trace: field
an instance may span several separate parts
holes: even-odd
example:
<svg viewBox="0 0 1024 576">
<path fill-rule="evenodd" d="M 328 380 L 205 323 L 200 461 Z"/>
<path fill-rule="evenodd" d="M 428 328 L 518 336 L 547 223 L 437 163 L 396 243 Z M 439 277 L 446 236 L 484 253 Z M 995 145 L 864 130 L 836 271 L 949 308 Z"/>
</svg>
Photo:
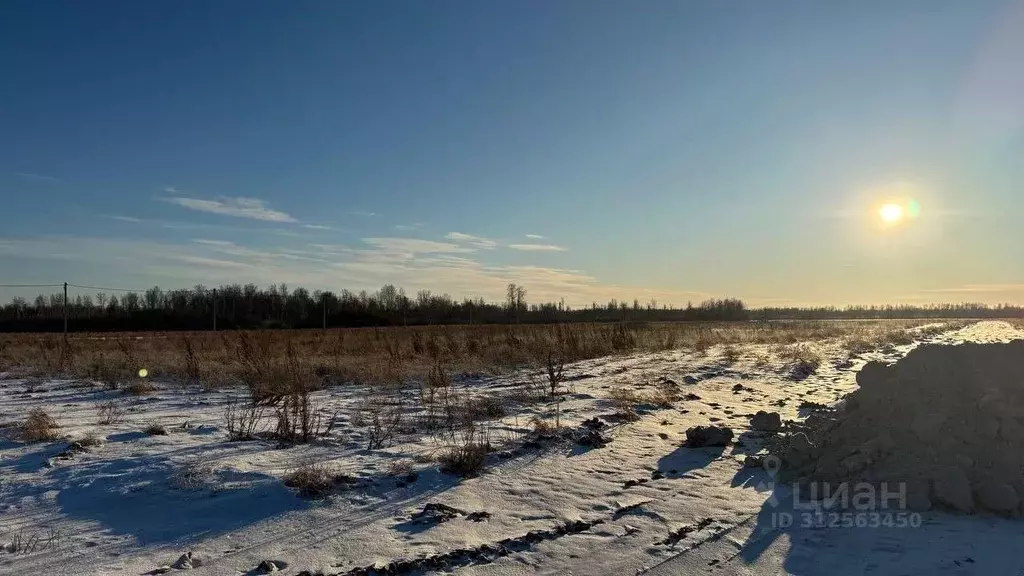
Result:
<svg viewBox="0 0 1024 576">
<path fill-rule="evenodd" d="M 453 371 L 502 373 L 541 362 L 552 352 L 569 362 L 618 354 L 690 349 L 701 352 L 714 345 L 771 344 L 785 345 L 803 341 L 840 340 L 853 350 L 908 342 L 905 328 L 936 323 L 930 320 L 846 321 L 679 323 L 585 323 L 550 325 L 494 325 L 289 331 L 279 330 L 241 332 L 73 333 L 66 339 L 60 335 L 0 334 L 0 370 L 24 376 L 60 376 L 89 379 L 112 385 L 132 381 L 140 368 L 147 368 L 150 379 L 203 384 L 208 387 L 241 383 L 254 357 L 270 365 L 286 365 L 289 348 L 299 362 L 318 373 L 328 382 L 342 383 L 372 379 L 383 364 L 399 364 L 408 377 L 424 376 L 438 357 Z"/>
<path fill-rule="evenodd" d="M 0 335 L 0 574 L 128 574 L 188 572 L 198 574 L 416 574 L 443 571 L 477 574 L 687 574 L 696 572 L 854 574 L 895 564 L 905 573 L 1004 573 L 1020 564 L 1003 552 L 1020 533 L 1012 520 L 929 512 L 918 530 L 834 531 L 766 526 L 763 514 L 773 493 L 761 468 L 751 467 L 749 458 L 764 455 L 771 438 L 752 432 L 751 416 L 763 409 L 795 423 L 857 388 L 856 373 L 869 360 L 895 361 L 922 342 L 1003 341 L 1022 336 L 1007 322 L 921 321 L 822 321 L 766 323 L 664 323 L 433 327 L 315 331 L 38 335 Z M 730 427 L 738 436 L 724 447 L 683 446 L 691 427 L 710 424 Z"/>
</svg>

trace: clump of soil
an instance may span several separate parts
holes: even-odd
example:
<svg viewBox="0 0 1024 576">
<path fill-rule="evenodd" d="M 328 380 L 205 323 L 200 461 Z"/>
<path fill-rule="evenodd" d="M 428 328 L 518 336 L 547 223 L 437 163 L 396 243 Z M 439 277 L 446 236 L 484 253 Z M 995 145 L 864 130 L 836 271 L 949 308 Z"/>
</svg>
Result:
<svg viewBox="0 0 1024 576">
<path fill-rule="evenodd" d="M 782 426 L 781 415 L 777 412 L 772 412 L 758 411 L 750 420 L 750 424 L 751 430 L 765 432 L 776 432 L 780 430 Z"/>
<path fill-rule="evenodd" d="M 771 449 L 781 459 L 786 476 L 825 482 L 905 483 L 909 507 L 924 510 L 933 505 L 968 513 L 981 509 L 1004 515 L 1020 515 L 1024 484 L 1024 371 L 1024 340 L 1007 343 L 920 346 L 894 365 L 870 362 L 856 375 L 860 389 L 848 395 L 837 409 L 817 410 L 803 424 L 786 426 L 786 433 Z"/>
<path fill-rule="evenodd" d="M 411 519 L 416 522 L 434 524 L 440 524 L 461 516 L 466 516 L 468 512 L 440 503 L 427 503 L 422 510 L 412 515 Z"/>
<path fill-rule="evenodd" d="M 706 447 L 714 447 L 727 446 L 732 440 L 734 433 L 731 428 L 725 426 L 715 425 L 709 425 L 707 426 L 698 426 L 692 427 L 686 430 L 686 437 L 685 446 L 693 448 Z"/>
</svg>

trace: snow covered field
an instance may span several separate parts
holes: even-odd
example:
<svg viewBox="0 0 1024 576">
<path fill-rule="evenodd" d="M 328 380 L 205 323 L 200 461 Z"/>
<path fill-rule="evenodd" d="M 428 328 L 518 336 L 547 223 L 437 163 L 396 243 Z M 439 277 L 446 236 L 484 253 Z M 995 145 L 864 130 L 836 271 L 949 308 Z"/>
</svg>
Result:
<svg viewBox="0 0 1024 576">
<path fill-rule="evenodd" d="M 337 414 L 337 425 L 328 437 L 306 444 L 282 447 L 272 440 L 230 441 L 225 430 L 225 406 L 246 396 L 242 389 L 209 391 L 159 383 L 150 395 L 129 396 L 80 381 L 0 380 L 0 434 L 38 407 L 55 418 L 67 440 L 30 444 L 0 438 L 0 546 L 20 541 L 20 551 L 0 552 L 0 574 L 107 575 L 156 573 L 190 551 L 197 560 L 188 574 L 230 575 L 263 573 L 257 567 L 269 559 L 286 575 L 359 573 L 359 567 L 432 557 L 465 574 L 865 574 L 1024 574 L 1024 559 L 1014 549 L 1024 538 L 1024 523 L 985 516 L 965 517 L 928 511 L 919 528 L 774 528 L 770 516 L 786 507 L 786 488 L 770 489 L 771 478 L 760 468 L 744 468 L 743 459 L 761 448 L 761 438 L 748 432 L 750 416 L 759 410 L 779 411 L 785 420 L 802 417 L 801 403 L 832 403 L 856 386 L 855 373 L 869 359 L 897 360 L 910 346 L 891 347 L 852 357 L 834 341 L 805 344 L 825 360 L 810 376 L 796 378 L 771 346 L 716 346 L 705 354 L 683 351 L 594 359 L 566 366 L 568 392 L 558 408 L 560 424 L 568 429 L 596 416 L 609 423 L 606 447 L 588 447 L 566 440 L 537 441 L 529 421 L 537 415 L 553 423 L 554 403 L 509 404 L 509 413 L 490 426 L 491 454 L 483 475 L 468 480 L 440 472 L 434 458 L 440 446 L 429 434 L 409 433 L 387 448 L 369 451 L 358 411 L 365 388 L 339 385 L 317 394 L 324 408 Z M 290 471 L 309 463 L 324 463 L 353 479 L 326 498 L 302 498 L 281 481 Z M 732 427 L 739 437 L 727 449 L 681 447 L 686 428 L 714 422 Z M 927 338 L 933 341 L 1003 341 L 1024 336 L 1004 322 L 981 322 L 955 332 Z M 643 399 L 670 381 L 677 382 L 681 397 L 666 408 L 640 401 L 635 422 L 614 418 L 623 395 L 631 391 Z M 480 396 L 506 397 L 525 377 L 459 377 L 457 386 Z M 103 442 L 84 451 L 69 450 L 70 442 L 93 435 Z M 100 408 L 113 400 L 118 408 L 111 424 L 100 424 Z M 452 507 L 448 514 L 418 516 L 430 502 Z M 165 428 L 165 436 L 145 433 L 154 423 Z"/>
</svg>

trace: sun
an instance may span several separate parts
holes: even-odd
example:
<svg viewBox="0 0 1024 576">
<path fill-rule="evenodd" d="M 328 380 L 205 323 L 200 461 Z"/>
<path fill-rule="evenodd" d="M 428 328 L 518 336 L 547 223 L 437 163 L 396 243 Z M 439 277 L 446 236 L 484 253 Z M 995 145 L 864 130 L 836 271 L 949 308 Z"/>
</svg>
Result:
<svg viewBox="0 0 1024 576">
<path fill-rule="evenodd" d="M 894 224 L 904 219 L 905 215 L 904 209 L 900 204 L 888 203 L 881 206 L 878 211 L 879 216 L 884 223 L 890 224 Z"/>
</svg>

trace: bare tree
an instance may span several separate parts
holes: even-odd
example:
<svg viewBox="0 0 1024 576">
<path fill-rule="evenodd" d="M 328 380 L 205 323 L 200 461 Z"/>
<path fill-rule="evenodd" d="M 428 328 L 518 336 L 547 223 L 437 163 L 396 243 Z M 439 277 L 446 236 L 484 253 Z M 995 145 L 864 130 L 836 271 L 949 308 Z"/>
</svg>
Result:
<svg viewBox="0 0 1024 576">
<path fill-rule="evenodd" d="M 515 287 L 515 297 L 516 319 L 517 325 L 520 320 L 519 312 L 526 309 L 526 298 L 527 290 L 522 286 L 520 285 Z"/>
<path fill-rule="evenodd" d="M 507 285 L 506 294 L 506 307 L 510 312 L 516 307 L 517 301 L 516 297 L 517 293 L 517 287 L 515 283 L 511 283 Z"/>
</svg>

